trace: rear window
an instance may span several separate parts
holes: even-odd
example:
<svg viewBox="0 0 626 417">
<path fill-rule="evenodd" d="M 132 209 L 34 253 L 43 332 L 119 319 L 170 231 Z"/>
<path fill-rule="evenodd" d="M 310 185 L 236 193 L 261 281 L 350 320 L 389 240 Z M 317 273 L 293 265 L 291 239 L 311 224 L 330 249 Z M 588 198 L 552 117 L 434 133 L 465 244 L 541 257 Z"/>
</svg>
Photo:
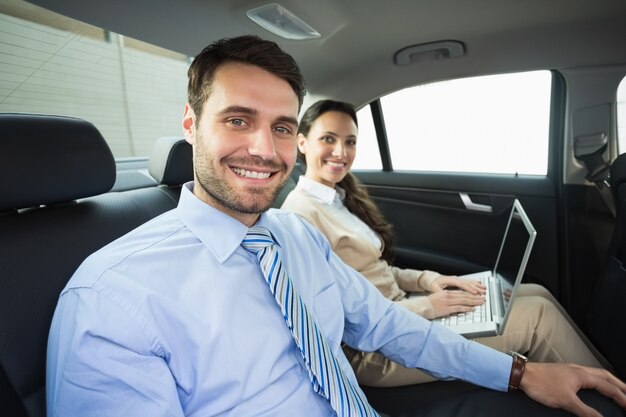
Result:
<svg viewBox="0 0 626 417">
<path fill-rule="evenodd" d="M 382 162 L 380 153 L 373 119 L 370 106 L 368 104 L 357 112 L 358 127 L 357 154 L 353 164 L 353 169 L 364 169 L 382 170 Z"/>
</svg>

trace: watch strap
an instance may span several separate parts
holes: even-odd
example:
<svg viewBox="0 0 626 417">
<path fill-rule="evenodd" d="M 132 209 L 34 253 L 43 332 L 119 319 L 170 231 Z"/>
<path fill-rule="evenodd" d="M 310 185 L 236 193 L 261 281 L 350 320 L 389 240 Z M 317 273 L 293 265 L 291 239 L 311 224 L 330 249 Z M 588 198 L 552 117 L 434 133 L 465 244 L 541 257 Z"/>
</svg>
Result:
<svg viewBox="0 0 626 417">
<path fill-rule="evenodd" d="M 528 359 L 524 356 L 516 352 L 509 352 L 513 359 L 509 381 L 508 386 L 508 392 L 513 392 L 519 390 L 519 386 L 523 377 L 526 365 Z"/>
</svg>

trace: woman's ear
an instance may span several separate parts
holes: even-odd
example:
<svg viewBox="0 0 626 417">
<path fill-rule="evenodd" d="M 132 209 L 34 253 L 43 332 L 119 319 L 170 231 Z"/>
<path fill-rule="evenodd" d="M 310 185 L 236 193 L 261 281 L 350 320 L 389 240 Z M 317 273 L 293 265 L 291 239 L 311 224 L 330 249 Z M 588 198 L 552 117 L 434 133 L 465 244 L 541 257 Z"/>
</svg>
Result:
<svg viewBox="0 0 626 417">
<path fill-rule="evenodd" d="M 306 142 L 306 138 L 303 134 L 299 133 L 297 137 L 297 141 L 298 149 L 300 152 L 300 153 L 305 154 Z"/>
</svg>

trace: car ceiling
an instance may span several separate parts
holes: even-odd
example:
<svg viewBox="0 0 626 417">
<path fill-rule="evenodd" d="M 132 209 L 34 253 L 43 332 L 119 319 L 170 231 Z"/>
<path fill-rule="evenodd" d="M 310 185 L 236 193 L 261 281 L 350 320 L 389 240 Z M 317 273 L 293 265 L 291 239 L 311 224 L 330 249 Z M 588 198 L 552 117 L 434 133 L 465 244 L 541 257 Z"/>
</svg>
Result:
<svg viewBox="0 0 626 417">
<path fill-rule="evenodd" d="M 196 55 L 204 46 L 216 39 L 244 34 L 254 34 L 275 41 L 296 58 L 306 78 L 309 91 L 316 96 L 334 97 L 360 105 L 387 93 L 404 87 L 429 81 L 492 73 L 500 73 L 534 69 L 556 69 L 599 65 L 626 64 L 626 0 L 388 0 L 280 0 L 276 1 L 323 34 L 320 39 L 301 41 L 285 40 L 262 29 L 246 17 L 246 11 L 274 1 L 148 0 L 32 0 L 31 3 L 106 29 L 191 56 Z M 394 53 L 408 45 L 456 39 L 464 44 L 466 52 L 462 58 L 420 60 L 412 65 L 397 67 L 393 59 Z"/>
</svg>

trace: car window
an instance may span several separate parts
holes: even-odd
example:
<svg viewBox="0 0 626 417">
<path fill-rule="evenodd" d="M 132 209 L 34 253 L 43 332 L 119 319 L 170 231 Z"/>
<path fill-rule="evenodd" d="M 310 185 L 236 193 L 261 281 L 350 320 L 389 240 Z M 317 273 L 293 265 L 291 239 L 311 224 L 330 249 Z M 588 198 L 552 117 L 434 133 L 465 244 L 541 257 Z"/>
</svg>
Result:
<svg viewBox="0 0 626 417">
<path fill-rule="evenodd" d="M 51 114 L 78 117 L 93 123 L 106 139 L 115 157 L 148 156 L 154 142 L 158 137 L 181 135 L 180 119 L 186 99 L 185 94 L 189 61 L 188 57 L 95 27 L 22 2 L 6 5 L 0 17 L 2 40 L 0 44 L 0 111 Z"/>
<path fill-rule="evenodd" d="M 617 93 L 617 127 L 619 153 L 623 153 L 626 152 L 626 76 L 621 82 L 618 88 Z"/>
<path fill-rule="evenodd" d="M 552 77 L 549 70 L 478 77 L 431 83 L 401 90 L 380 98 L 390 150 L 393 170 L 446 171 L 459 172 L 546 175 L 548 162 L 550 103 Z"/>
<path fill-rule="evenodd" d="M 357 111 L 358 129 L 357 154 L 353 165 L 353 169 L 365 169 L 382 170 L 382 163 L 378 145 L 376 133 L 370 106 L 368 105 Z"/>
</svg>

